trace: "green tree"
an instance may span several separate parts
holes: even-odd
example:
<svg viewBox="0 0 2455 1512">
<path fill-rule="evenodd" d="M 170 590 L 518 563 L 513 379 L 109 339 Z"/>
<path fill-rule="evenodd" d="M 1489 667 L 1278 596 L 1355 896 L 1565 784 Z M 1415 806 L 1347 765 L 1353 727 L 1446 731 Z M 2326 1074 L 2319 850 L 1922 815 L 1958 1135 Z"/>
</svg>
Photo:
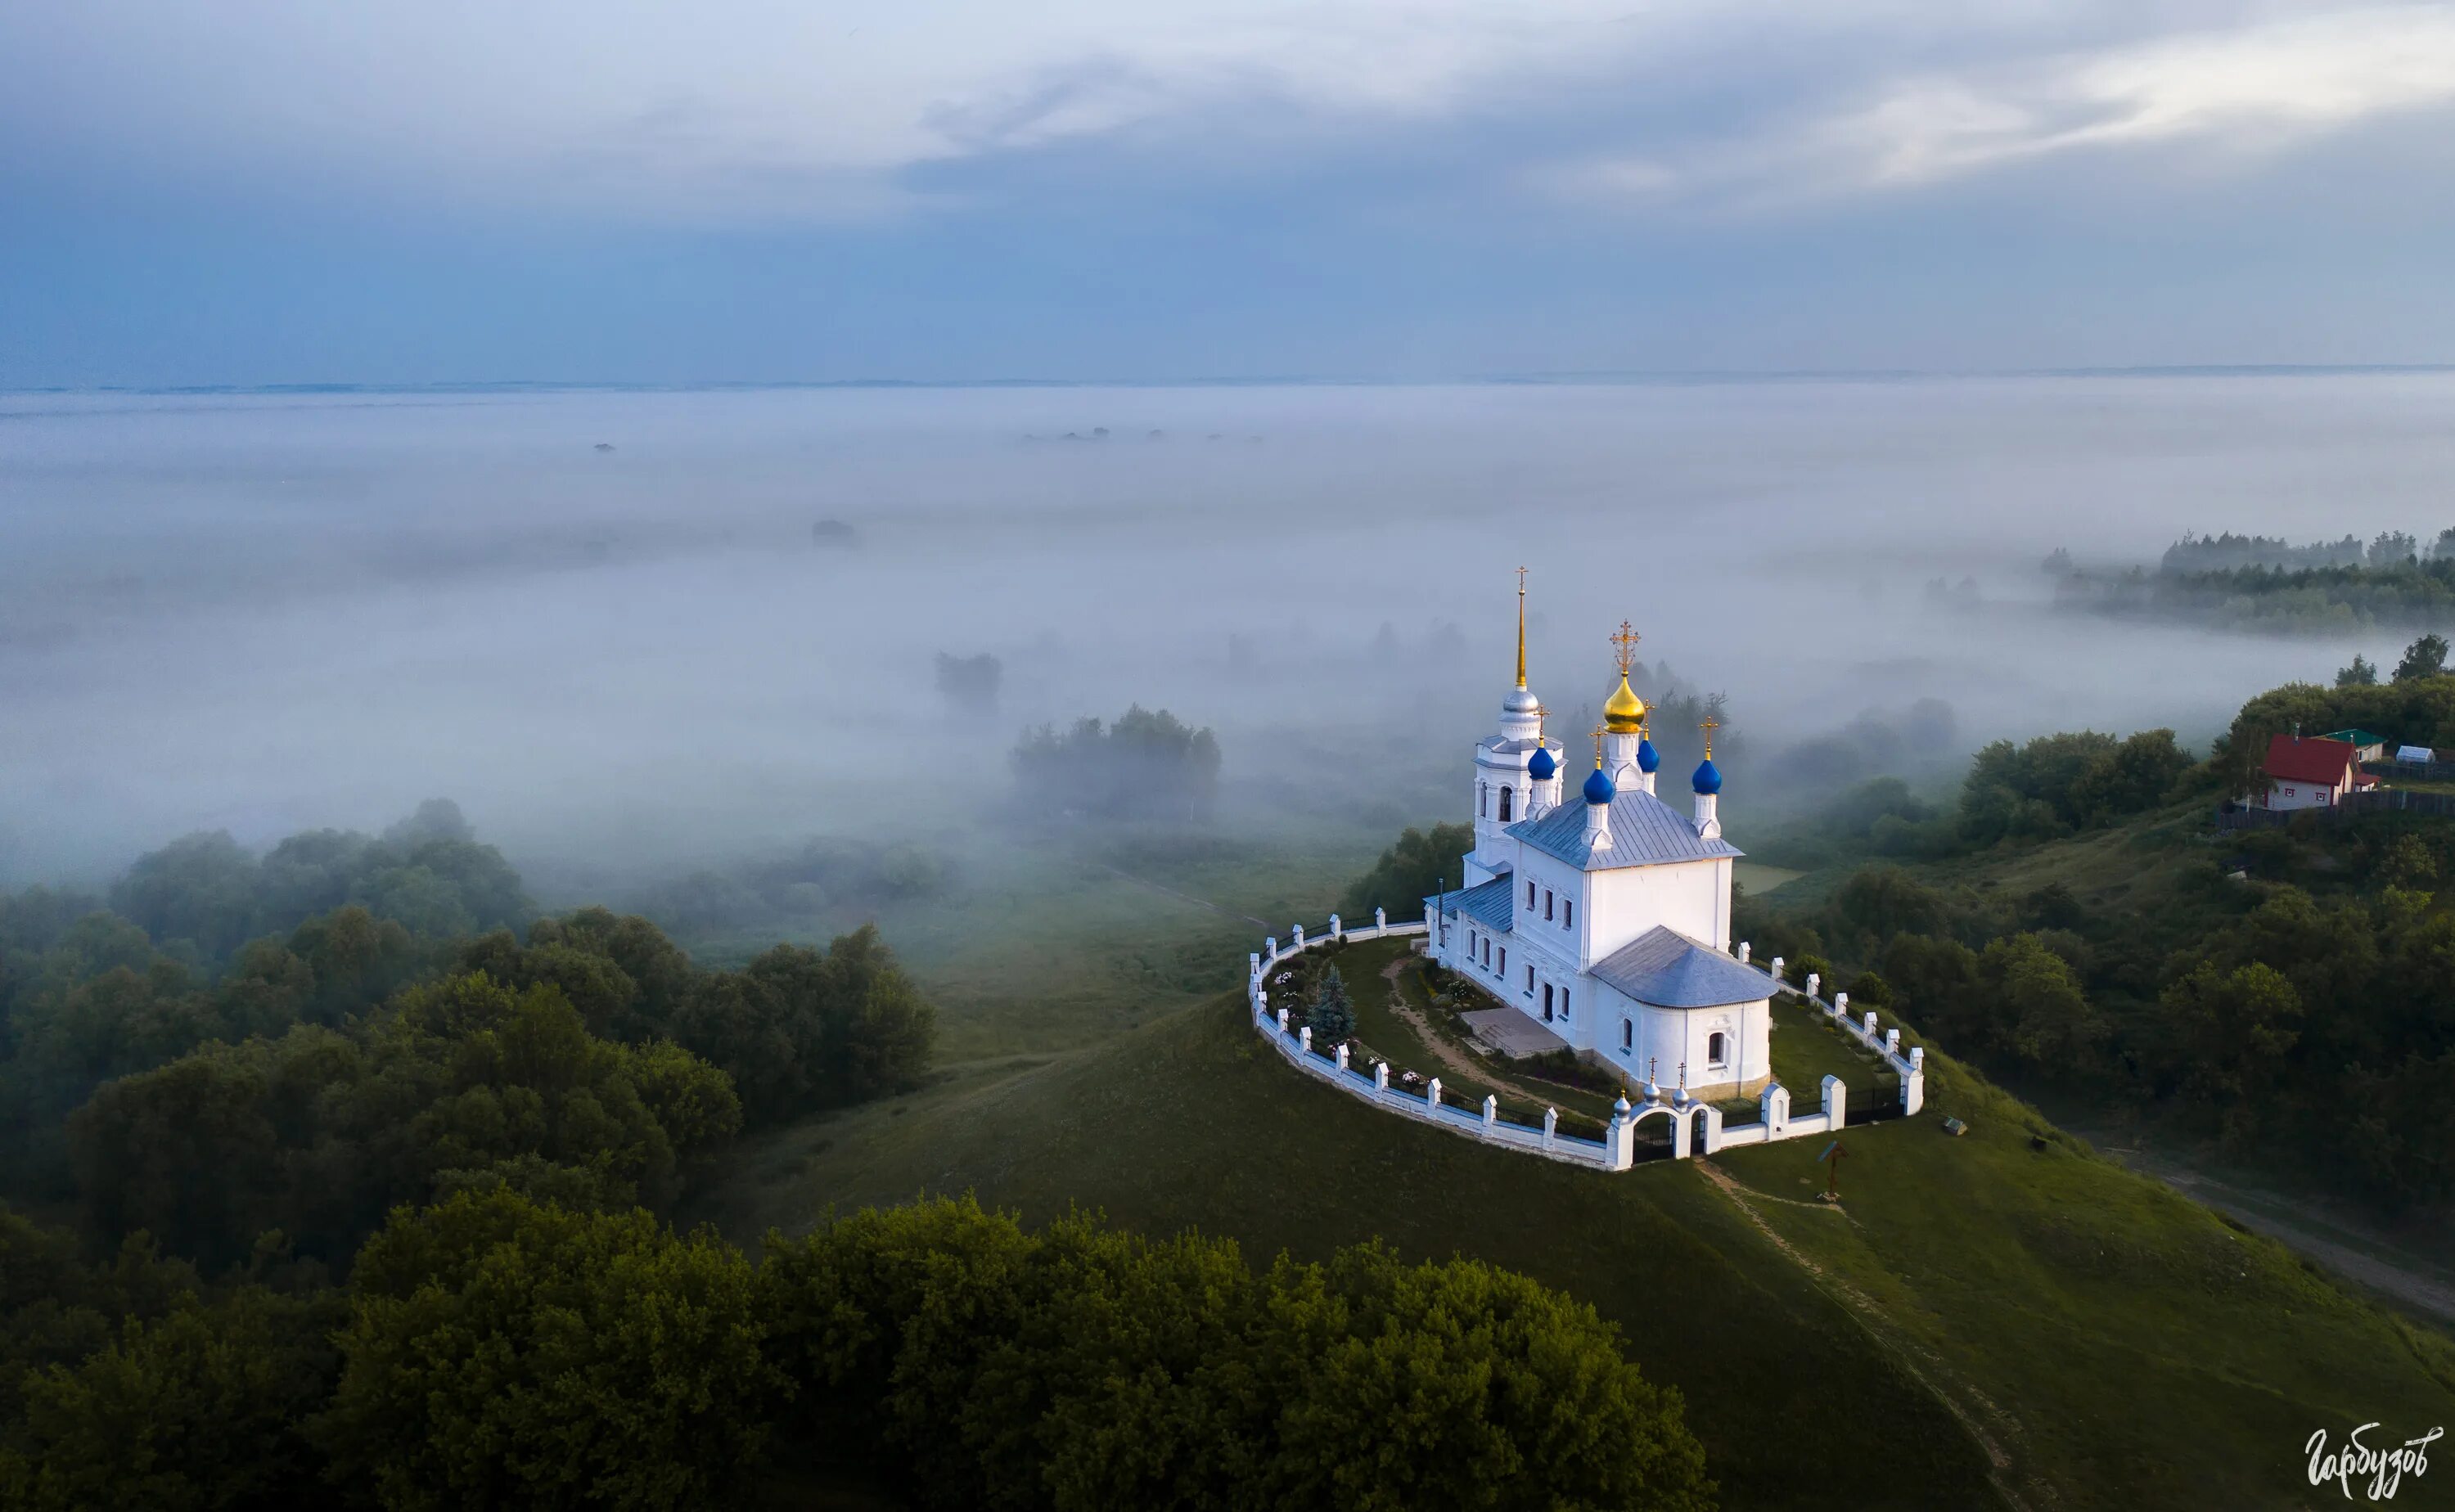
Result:
<svg viewBox="0 0 2455 1512">
<path fill-rule="evenodd" d="M 1327 968 L 1307 1009 L 1307 1018 L 1316 1048 L 1327 1050 L 1352 1038 L 1357 1017 L 1343 978 L 1334 964 Z"/>
<path fill-rule="evenodd" d="M 2351 663 L 2337 673 L 2335 682 L 2337 688 L 2365 687 L 2377 685 L 2379 679 L 2377 667 L 2357 652 Z"/>
<path fill-rule="evenodd" d="M 1340 909 L 1348 920 L 1360 923 L 1377 907 L 1387 910 L 1390 917 L 1404 920 L 1419 917 L 1423 900 L 1446 885 L 1454 889 L 1463 883 L 1463 858 L 1474 846 L 1473 829 L 1469 823 L 1442 823 L 1427 832 L 1409 826 L 1380 857 L 1372 868 L 1349 886 L 1341 898 Z"/>
<path fill-rule="evenodd" d="M 322 1436 L 342 1481 L 366 1485 L 385 1507 L 694 1507 L 723 1503 L 758 1462 L 785 1384 L 762 1353 L 763 1330 L 749 1262 L 710 1230 L 678 1237 L 645 1213 L 573 1213 L 503 1191 L 461 1195 L 421 1213 L 400 1212 L 364 1247 L 353 1275 L 353 1314 L 339 1340 L 346 1363 Z"/>
<path fill-rule="evenodd" d="M 151 1322 L 131 1319 L 115 1341 L 73 1366 L 55 1365 L 27 1380 L 22 1423 L 0 1459 L 0 1499 L 32 1512 L 118 1506 L 182 1512 L 322 1503 L 321 1461 L 305 1438 L 304 1425 L 330 1397 L 340 1364 L 330 1336 L 346 1314 L 336 1293 L 292 1298 L 247 1286 L 208 1307 L 190 1302 Z"/>
<path fill-rule="evenodd" d="M 1409 1266 L 1378 1244 L 1342 1251 L 1324 1268 L 1281 1260 L 1268 1280 L 1269 1327 L 1259 1341 L 1257 1366 L 1273 1421 L 1258 1499 L 1265 1505 L 1326 1512 L 1361 1505 L 1569 1509 L 1709 1507 L 1714 1494 L 1701 1449 L 1683 1425 L 1677 1393 L 1652 1384 L 1618 1355 L 1618 1334 L 1589 1306 L 1479 1260 Z"/>
<path fill-rule="evenodd" d="M 964 1199 L 854 1215 L 793 1241 L 772 1236 L 758 1289 L 778 1367 L 802 1389 L 796 1405 L 842 1455 L 869 1452 L 922 1506 L 1090 1509 L 1129 1506 L 1339 1508 L 1439 1504 L 1501 1509 L 1708 1506 L 1712 1488 L 1675 1393 L 1647 1383 L 1593 1310 L 1519 1276 L 1474 1262 L 1407 1266 L 1380 1247 L 1340 1252 L 1326 1268 L 1284 1260 L 1257 1279 L 1231 1244 L 1187 1236 L 1156 1242 L 1070 1215 L 1037 1236 Z"/>
<path fill-rule="evenodd" d="M 935 1011 L 895 961 L 873 924 L 834 940 L 825 954 L 785 944 L 763 953 L 740 973 L 712 975 L 700 982 L 674 1019 L 675 1038 L 734 1077 L 749 1123 L 760 1126 L 820 1108 L 840 1106 L 912 1087 L 925 1075 L 935 1034 Z"/>
<path fill-rule="evenodd" d="M 2097 1032 L 2096 1017 L 2070 964 L 2036 934 L 2019 934 L 1991 941 L 1979 958 L 1979 976 L 1992 1000 L 1987 1040 L 2032 1067 L 2061 1073 L 2075 1072 Z"/>
<path fill-rule="evenodd" d="M 2425 633 L 2407 646 L 2393 674 L 2394 682 L 2401 683 L 2440 676 L 2445 674 L 2448 643 L 2445 637 L 2434 633 Z"/>
<path fill-rule="evenodd" d="M 2204 959 L 2167 986 L 2160 1001 L 2183 1038 L 2189 1058 L 2189 1086 L 2196 1097 L 2221 1113 L 2228 1139 L 2238 1143 L 2250 1130 L 2244 1104 L 2270 1092 L 2284 1076 L 2287 1055 L 2299 1040 L 2303 1009 L 2293 984 L 2273 967 L 2255 961 L 2226 971 Z"/>
</svg>

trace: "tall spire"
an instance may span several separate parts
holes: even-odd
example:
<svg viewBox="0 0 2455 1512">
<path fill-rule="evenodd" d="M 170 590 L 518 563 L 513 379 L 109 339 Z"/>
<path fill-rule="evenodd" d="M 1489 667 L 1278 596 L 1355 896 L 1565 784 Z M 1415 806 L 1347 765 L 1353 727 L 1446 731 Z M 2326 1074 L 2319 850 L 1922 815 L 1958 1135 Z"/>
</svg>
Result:
<svg viewBox="0 0 2455 1512">
<path fill-rule="evenodd" d="M 1516 570 L 1518 580 L 1518 620 L 1515 686 L 1521 690 L 1527 687 L 1525 621 L 1526 577 L 1527 569 L 1522 566 Z"/>
</svg>

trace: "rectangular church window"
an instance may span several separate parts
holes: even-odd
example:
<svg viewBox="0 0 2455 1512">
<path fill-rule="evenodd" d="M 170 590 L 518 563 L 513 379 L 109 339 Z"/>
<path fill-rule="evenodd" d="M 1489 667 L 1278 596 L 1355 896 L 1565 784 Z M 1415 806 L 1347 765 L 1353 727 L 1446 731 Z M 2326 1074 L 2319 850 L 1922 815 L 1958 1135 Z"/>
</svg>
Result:
<svg viewBox="0 0 2455 1512">
<path fill-rule="evenodd" d="M 1563 901 L 1562 921 L 1564 928 L 1572 927 L 1573 899 Z"/>
<path fill-rule="evenodd" d="M 1554 894 L 1547 889 L 1544 894 L 1544 917 L 1548 920 L 1553 917 Z"/>
</svg>

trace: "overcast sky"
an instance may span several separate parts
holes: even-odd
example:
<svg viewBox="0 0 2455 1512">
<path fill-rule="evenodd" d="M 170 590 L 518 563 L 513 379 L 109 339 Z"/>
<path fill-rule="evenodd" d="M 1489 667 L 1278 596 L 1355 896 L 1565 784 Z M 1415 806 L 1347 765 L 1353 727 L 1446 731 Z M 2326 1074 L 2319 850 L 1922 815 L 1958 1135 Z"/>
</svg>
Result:
<svg viewBox="0 0 2455 1512">
<path fill-rule="evenodd" d="M 1998 0 L 1977 6 L 1900 0 L 1041 0 L 1041 4 L 578 0 L 83 0 L 0 6 L 0 384 L 1212 377 L 2455 361 L 2455 7 Z"/>
</svg>

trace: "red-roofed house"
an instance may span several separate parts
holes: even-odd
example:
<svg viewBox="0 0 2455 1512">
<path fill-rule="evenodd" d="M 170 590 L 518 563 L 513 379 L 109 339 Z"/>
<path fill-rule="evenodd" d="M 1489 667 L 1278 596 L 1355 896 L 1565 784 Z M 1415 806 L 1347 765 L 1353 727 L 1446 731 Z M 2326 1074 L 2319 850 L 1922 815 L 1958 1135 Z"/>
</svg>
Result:
<svg viewBox="0 0 2455 1512">
<path fill-rule="evenodd" d="M 2268 779 L 2265 807 L 2284 810 L 2333 806 L 2348 794 L 2377 786 L 2378 777 L 2361 771 L 2357 758 L 2358 748 L 2349 741 L 2285 735 L 2272 736 L 2263 766 Z"/>
</svg>

